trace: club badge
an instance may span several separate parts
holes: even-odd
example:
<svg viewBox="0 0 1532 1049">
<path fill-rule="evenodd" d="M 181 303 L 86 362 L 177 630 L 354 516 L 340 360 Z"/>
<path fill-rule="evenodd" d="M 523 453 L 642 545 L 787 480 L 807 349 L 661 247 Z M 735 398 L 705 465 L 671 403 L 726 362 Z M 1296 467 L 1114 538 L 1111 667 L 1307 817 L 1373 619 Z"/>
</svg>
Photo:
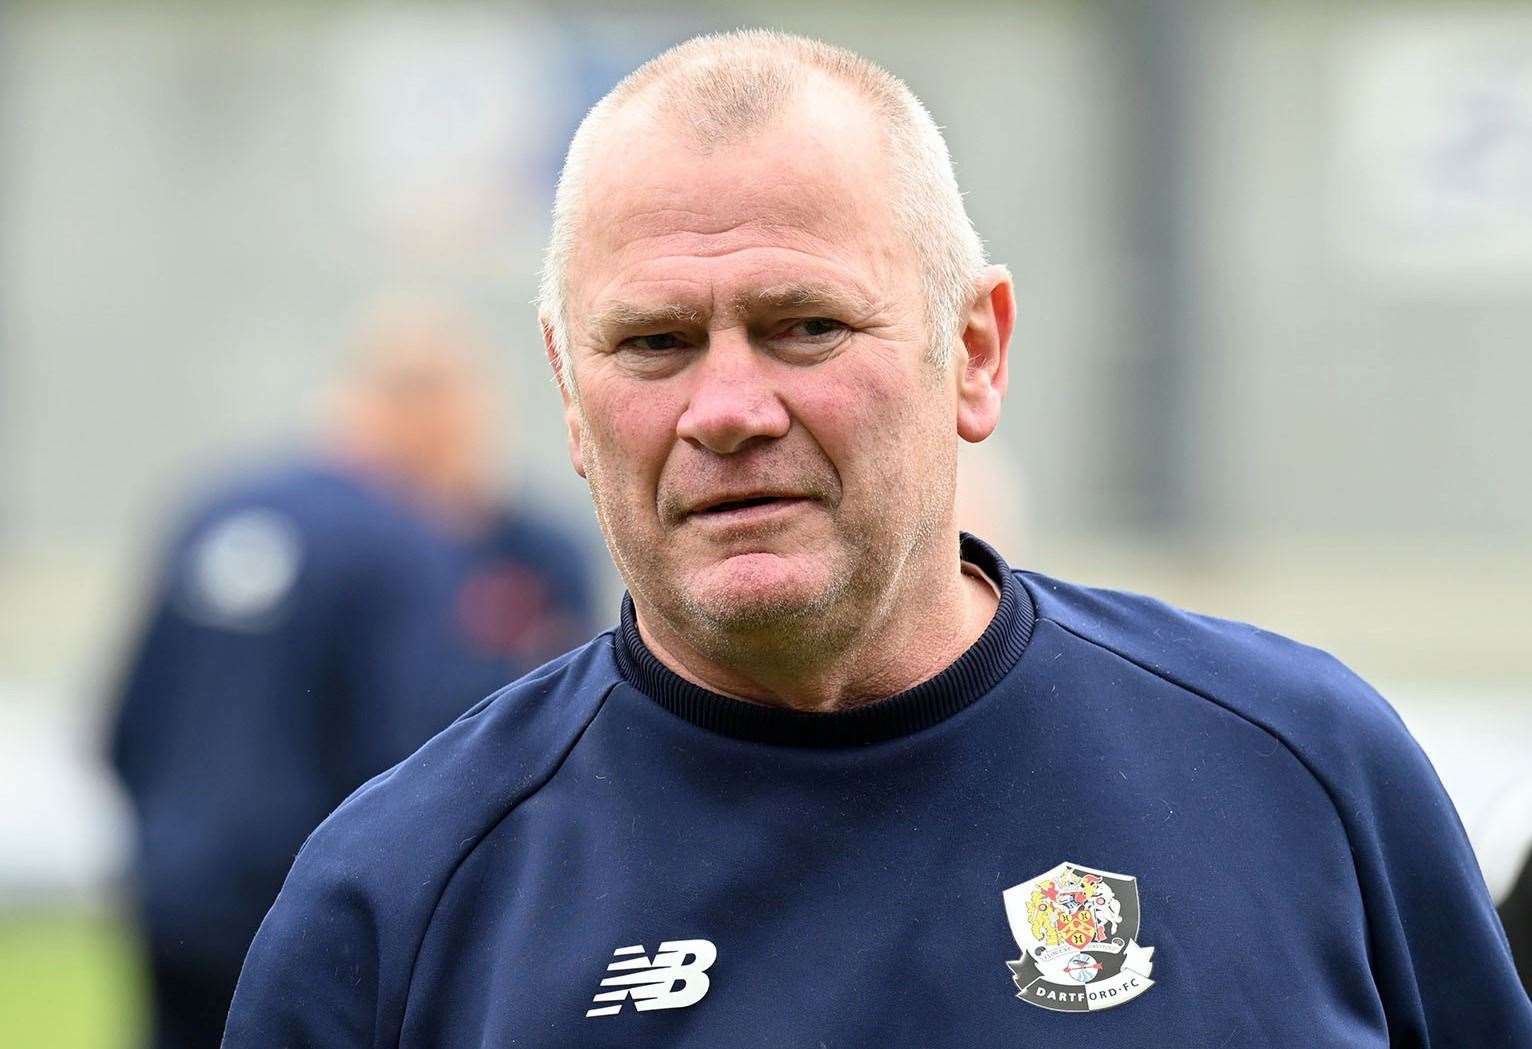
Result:
<svg viewBox="0 0 1532 1049">
<path fill-rule="evenodd" d="M 1093 1011 L 1124 1004 L 1154 985 L 1150 977 L 1154 947 L 1137 944 L 1141 913 L 1136 878 L 1098 870 L 1066 861 L 1044 873 L 1002 892 L 1011 931 L 1022 953 L 1018 960 L 1007 962 L 1022 1000 L 1043 1008 L 1062 1012 Z"/>
</svg>

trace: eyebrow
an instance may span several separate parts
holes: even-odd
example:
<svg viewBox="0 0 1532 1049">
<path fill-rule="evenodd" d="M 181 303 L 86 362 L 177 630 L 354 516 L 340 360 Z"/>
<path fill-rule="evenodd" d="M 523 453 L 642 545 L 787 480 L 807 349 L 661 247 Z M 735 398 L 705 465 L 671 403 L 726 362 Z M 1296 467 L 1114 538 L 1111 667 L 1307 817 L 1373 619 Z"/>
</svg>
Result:
<svg viewBox="0 0 1532 1049">
<path fill-rule="evenodd" d="M 728 311 L 731 316 L 742 319 L 756 313 L 816 309 L 860 319 L 876 311 L 874 300 L 857 289 L 815 281 L 790 281 L 741 293 L 729 302 Z M 679 326 L 698 325 L 704 321 L 707 312 L 693 305 L 678 303 L 647 305 L 618 301 L 608 305 L 589 318 L 590 330 L 605 333 L 621 330 L 651 330 Z"/>
<path fill-rule="evenodd" d="M 828 312 L 843 312 L 859 319 L 875 310 L 873 301 L 857 289 L 841 285 L 812 281 L 791 281 L 744 293 L 730 302 L 730 309 L 735 317 L 747 316 L 754 312 L 795 310 L 807 308 L 823 308 Z"/>
<path fill-rule="evenodd" d="M 616 330 L 638 330 L 695 324 L 701 320 L 703 314 L 694 307 L 681 304 L 669 304 L 653 306 L 644 306 L 620 301 L 611 304 L 592 316 L 588 323 L 593 331 L 604 333 Z"/>
</svg>

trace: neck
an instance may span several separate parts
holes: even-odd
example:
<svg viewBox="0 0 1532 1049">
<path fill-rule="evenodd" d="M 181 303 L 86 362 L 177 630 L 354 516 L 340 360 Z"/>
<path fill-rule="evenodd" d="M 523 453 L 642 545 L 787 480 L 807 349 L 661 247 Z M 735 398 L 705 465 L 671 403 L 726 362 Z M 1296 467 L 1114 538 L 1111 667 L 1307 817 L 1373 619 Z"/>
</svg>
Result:
<svg viewBox="0 0 1532 1049">
<path fill-rule="evenodd" d="M 329 459 L 351 474 L 367 478 L 440 526 L 460 534 L 471 534 L 481 529 L 487 521 L 489 506 L 478 485 L 465 475 L 456 475 L 425 458 L 407 446 L 380 436 L 353 429 L 332 434 L 326 441 L 324 451 Z"/>
<path fill-rule="evenodd" d="M 716 645 L 697 644 L 684 629 L 634 601 L 639 634 L 656 658 L 680 677 L 715 692 L 754 703 L 815 712 L 846 710 L 899 693 L 942 672 L 979 638 L 997 609 L 998 597 L 992 585 L 963 571 L 955 534 L 921 570 L 902 573 L 902 585 L 887 589 L 870 609 L 830 611 L 825 618 L 862 624 L 840 637 L 832 630 L 765 631 L 748 638 L 730 638 Z"/>
</svg>

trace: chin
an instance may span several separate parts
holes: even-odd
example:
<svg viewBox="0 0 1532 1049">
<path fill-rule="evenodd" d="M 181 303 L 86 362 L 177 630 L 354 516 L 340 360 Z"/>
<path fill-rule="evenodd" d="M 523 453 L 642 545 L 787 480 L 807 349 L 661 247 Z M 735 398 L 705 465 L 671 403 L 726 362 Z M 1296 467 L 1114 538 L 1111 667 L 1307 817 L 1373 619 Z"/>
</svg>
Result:
<svg viewBox="0 0 1532 1049">
<path fill-rule="evenodd" d="M 799 559 L 761 553 L 736 556 L 695 573 L 687 589 L 686 602 L 699 617 L 727 630 L 747 630 L 776 626 L 818 614 L 829 605 L 832 589 L 827 565 L 819 564 L 805 565 Z"/>
</svg>

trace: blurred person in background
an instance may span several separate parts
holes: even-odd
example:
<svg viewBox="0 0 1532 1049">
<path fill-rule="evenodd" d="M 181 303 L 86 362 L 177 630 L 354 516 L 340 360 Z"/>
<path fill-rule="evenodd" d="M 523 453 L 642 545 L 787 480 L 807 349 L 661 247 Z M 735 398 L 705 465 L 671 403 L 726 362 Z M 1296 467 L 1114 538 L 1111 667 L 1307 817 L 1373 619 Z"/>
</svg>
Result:
<svg viewBox="0 0 1532 1049">
<path fill-rule="evenodd" d="M 591 583 L 584 551 L 536 512 L 497 501 L 491 445 L 494 400 L 478 346 L 455 316 L 419 304 L 394 306 L 373 317 L 325 406 L 324 433 L 316 448 L 221 481 L 196 500 L 174 533 L 122 686 L 111 754 L 136 816 L 136 903 L 149 951 L 155 1046 L 215 1047 L 246 949 L 305 835 L 359 783 L 402 759 L 476 700 L 591 633 Z"/>
</svg>

